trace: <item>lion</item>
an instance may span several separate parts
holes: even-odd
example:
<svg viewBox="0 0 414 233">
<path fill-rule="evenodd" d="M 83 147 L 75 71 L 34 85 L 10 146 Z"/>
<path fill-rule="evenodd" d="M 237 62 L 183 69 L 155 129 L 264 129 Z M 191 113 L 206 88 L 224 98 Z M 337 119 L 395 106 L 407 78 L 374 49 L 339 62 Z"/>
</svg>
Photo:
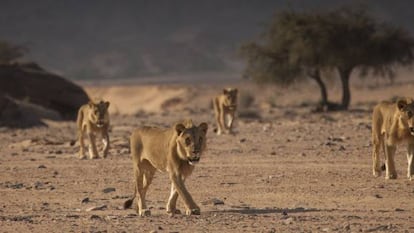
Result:
<svg viewBox="0 0 414 233">
<path fill-rule="evenodd" d="M 394 162 L 394 155 L 396 151 L 396 146 L 403 142 L 408 144 L 408 150 L 407 157 L 408 163 L 407 176 L 411 181 L 414 172 L 413 167 L 414 143 L 414 102 L 412 98 L 407 97 L 399 99 L 395 102 L 389 102 L 385 101 L 380 103 L 374 107 L 372 119 L 372 135 L 373 149 L 372 153 L 373 167 L 373 174 L 376 178 L 381 174 L 381 170 L 384 170 L 384 166 L 381 167 L 379 156 L 380 148 L 383 148 L 385 156 L 385 168 L 386 172 L 385 177 L 387 179 L 396 179 L 397 175 Z"/>
<path fill-rule="evenodd" d="M 171 128 L 163 129 L 155 127 L 144 126 L 134 131 L 130 138 L 130 145 L 134 171 L 135 185 L 134 196 L 124 203 L 125 210 L 132 205 L 134 199 L 137 199 L 136 209 L 139 216 L 150 216 L 151 212 L 147 207 L 145 199 L 148 188 L 152 181 L 156 170 L 163 172 L 168 172 L 171 183 L 171 192 L 167 203 L 166 212 L 172 215 L 181 213 L 176 207 L 177 198 L 180 196 L 184 202 L 187 215 L 200 215 L 200 209 L 195 202 L 188 191 L 184 183 L 185 179 L 190 176 L 206 148 L 206 136 L 208 127 L 207 123 L 202 123 L 197 126 L 193 125 L 191 119 L 174 124 Z"/>
<path fill-rule="evenodd" d="M 89 153 L 90 159 L 94 159 L 99 157 L 96 144 L 96 135 L 100 135 L 104 146 L 103 149 L 103 159 L 107 156 L 109 148 L 109 133 L 108 133 L 110 124 L 109 117 L 108 108 L 110 104 L 108 101 L 101 101 L 96 103 L 91 101 L 87 104 L 81 106 L 78 112 L 77 121 L 77 130 L 79 143 L 80 145 L 79 158 L 82 159 L 86 158 L 85 152 L 84 137 L 85 132 L 89 140 Z"/>
<path fill-rule="evenodd" d="M 217 125 L 217 134 L 219 135 L 223 133 L 232 133 L 233 127 L 233 123 L 235 116 L 237 108 L 237 104 L 238 88 L 223 88 L 223 93 L 217 96 L 213 99 L 213 103 L 215 118 Z"/>
</svg>

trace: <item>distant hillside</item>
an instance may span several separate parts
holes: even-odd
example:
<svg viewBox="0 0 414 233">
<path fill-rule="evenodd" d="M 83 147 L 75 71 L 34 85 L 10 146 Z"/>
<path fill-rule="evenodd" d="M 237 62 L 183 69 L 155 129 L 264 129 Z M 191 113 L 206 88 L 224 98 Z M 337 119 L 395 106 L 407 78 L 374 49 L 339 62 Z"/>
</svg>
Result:
<svg viewBox="0 0 414 233">
<path fill-rule="evenodd" d="M 180 0 L 140 0 L 118 1 L 104 0 L 70 1 L 41 0 L 37 1 L 11 0 L 2 0 L 0 4 L 0 37 L 28 47 L 31 51 L 28 58 L 37 62 L 48 69 L 74 79 L 126 78 L 153 75 L 178 74 L 213 71 L 217 72 L 242 71 L 243 64 L 236 56 L 237 47 L 244 41 L 257 37 L 274 12 L 283 9 L 317 9 L 337 6 L 352 2 L 367 4 L 371 10 L 381 18 L 412 28 L 411 24 L 413 16 L 411 12 L 414 2 L 377 0 L 363 1 L 339 1 L 327 0 L 305 1 L 279 1 L 263 0 L 259 1 L 243 0 L 214 0 L 208 1 Z"/>
</svg>

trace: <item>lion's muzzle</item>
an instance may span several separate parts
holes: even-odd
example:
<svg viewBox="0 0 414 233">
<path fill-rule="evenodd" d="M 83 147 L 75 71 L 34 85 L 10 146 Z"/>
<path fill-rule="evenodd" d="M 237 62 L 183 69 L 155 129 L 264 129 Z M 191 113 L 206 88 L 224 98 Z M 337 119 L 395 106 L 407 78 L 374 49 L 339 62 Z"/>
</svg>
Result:
<svg viewBox="0 0 414 233">
<path fill-rule="evenodd" d="M 198 163 L 200 159 L 200 153 L 198 152 L 199 153 L 195 153 L 190 157 L 188 158 L 188 162 L 190 165 L 194 165 Z"/>
<path fill-rule="evenodd" d="M 102 121 L 98 121 L 96 125 L 99 129 L 100 128 L 104 126 L 104 122 Z"/>
</svg>

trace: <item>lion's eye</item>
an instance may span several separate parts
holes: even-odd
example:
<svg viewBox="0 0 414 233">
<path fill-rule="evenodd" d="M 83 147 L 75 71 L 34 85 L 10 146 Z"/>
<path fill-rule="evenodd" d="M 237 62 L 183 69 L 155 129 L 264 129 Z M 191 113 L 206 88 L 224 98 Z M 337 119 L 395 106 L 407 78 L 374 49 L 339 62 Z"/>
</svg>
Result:
<svg viewBox="0 0 414 233">
<path fill-rule="evenodd" d="M 188 136 L 185 140 L 185 142 L 187 146 L 191 144 L 191 140 Z"/>
</svg>

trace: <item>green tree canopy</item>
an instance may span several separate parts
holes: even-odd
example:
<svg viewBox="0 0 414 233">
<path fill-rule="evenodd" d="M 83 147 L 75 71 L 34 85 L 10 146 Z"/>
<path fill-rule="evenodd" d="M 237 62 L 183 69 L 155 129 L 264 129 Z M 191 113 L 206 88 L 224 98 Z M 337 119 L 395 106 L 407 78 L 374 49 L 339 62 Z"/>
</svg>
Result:
<svg viewBox="0 0 414 233">
<path fill-rule="evenodd" d="M 284 84 L 289 84 L 304 77 L 309 77 L 316 81 L 321 89 L 322 105 L 339 107 L 341 109 L 347 109 L 350 103 L 351 97 L 349 85 L 349 80 L 352 72 L 357 68 L 361 69 L 360 75 L 364 75 L 371 71 L 382 76 L 392 76 L 396 65 L 406 65 L 412 63 L 413 59 L 414 40 L 404 29 L 375 20 L 363 9 L 342 8 L 328 12 L 317 13 L 301 12 L 281 12 L 274 17 L 263 34 L 259 42 L 251 42 L 244 44 L 241 48 L 241 54 L 247 61 L 246 75 L 258 82 L 272 82 Z M 338 72 L 342 85 L 342 100 L 340 105 L 333 105 L 329 103 L 325 85 L 320 77 L 320 71 L 325 69 L 334 70 Z"/>
</svg>

